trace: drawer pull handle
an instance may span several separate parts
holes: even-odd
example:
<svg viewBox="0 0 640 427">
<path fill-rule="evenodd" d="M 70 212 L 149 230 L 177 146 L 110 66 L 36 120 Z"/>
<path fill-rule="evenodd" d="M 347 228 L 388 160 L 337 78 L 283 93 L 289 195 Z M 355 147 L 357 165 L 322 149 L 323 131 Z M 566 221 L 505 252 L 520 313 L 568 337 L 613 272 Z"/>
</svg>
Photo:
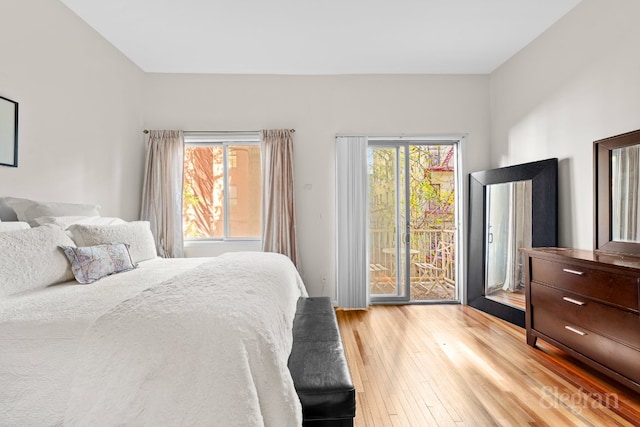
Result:
<svg viewBox="0 0 640 427">
<path fill-rule="evenodd" d="M 563 300 L 577 305 L 581 306 L 585 305 L 585 302 L 574 299 L 567 297 L 563 297 Z"/>
<path fill-rule="evenodd" d="M 576 275 L 581 276 L 585 273 L 584 272 L 570 269 L 564 268 L 563 270 L 564 272 Z"/>
<path fill-rule="evenodd" d="M 587 335 L 586 333 L 570 326 L 565 326 L 565 330 L 566 329 L 577 334 L 581 336 L 583 336 Z"/>
</svg>

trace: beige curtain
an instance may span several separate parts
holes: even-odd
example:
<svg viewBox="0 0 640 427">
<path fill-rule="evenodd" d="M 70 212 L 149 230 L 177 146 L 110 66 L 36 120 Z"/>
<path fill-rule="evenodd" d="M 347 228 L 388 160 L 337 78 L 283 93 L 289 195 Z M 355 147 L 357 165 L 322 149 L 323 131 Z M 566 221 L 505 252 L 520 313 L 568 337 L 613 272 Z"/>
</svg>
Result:
<svg viewBox="0 0 640 427">
<path fill-rule="evenodd" d="M 296 237 L 296 227 L 294 197 L 293 166 L 293 131 L 286 129 L 262 130 L 262 171 L 263 179 L 262 202 L 262 251 L 280 253 L 288 256 L 299 269 L 299 261 Z"/>
<path fill-rule="evenodd" d="M 183 257 L 182 197 L 183 181 L 184 141 L 183 132 L 176 130 L 150 130 L 148 139 L 144 181 L 143 186 L 141 220 L 150 221 L 151 229 L 155 239 L 158 255 L 167 258 L 176 258 Z"/>
</svg>

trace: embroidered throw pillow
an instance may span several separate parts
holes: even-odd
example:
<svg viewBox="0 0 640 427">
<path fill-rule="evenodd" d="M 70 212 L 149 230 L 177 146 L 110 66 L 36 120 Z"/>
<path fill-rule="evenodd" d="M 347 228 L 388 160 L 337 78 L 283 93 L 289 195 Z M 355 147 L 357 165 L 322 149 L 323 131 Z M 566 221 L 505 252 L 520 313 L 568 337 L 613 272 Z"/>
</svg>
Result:
<svg viewBox="0 0 640 427">
<path fill-rule="evenodd" d="M 70 263 L 72 271 L 77 281 L 82 284 L 90 284 L 101 278 L 117 273 L 131 270 L 137 267 L 132 259 L 128 249 L 128 245 L 121 243 L 110 243 L 93 246 L 83 247 L 64 246 L 60 246 L 64 252 Z"/>
</svg>

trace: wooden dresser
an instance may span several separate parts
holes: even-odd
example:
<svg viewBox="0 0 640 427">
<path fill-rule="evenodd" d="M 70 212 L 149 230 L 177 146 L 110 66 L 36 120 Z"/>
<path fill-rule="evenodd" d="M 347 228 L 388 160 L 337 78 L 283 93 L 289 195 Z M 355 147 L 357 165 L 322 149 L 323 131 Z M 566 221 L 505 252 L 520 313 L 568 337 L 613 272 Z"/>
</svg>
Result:
<svg viewBox="0 0 640 427">
<path fill-rule="evenodd" d="M 527 343 L 535 347 L 537 337 L 547 341 L 601 372 L 640 392 L 640 258 L 597 253 L 592 251 L 560 248 L 524 249 L 526 272 L 526 314 L 525 318 Z"/>
</svg>

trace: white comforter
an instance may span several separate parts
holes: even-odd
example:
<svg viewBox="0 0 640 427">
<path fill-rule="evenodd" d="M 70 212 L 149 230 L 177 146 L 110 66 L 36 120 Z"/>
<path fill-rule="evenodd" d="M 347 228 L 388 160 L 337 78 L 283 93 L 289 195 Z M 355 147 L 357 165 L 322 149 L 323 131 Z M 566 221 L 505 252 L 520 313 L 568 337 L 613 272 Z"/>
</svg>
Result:
<svg viewBox="0 0 640 427">
<path fill-rule="evenodd" d="M 159 259 L 142 262 L 138 269 L 105 278 L 91 285 L 78 285 L 75 281 L 0 299 L 0 426 L 48 426 L 61 424 L 67 407 L 73 378 L 79 361 L 78 350 L 83 342 L 85 333 L 97 319 L 121 302 L 134 298 L 147 288 L 159 285 L 210 260 L 202 258 L 185 259 Z M 252 255 L 242 254 L 245 258 L 245 267 L 250 264 Z M 175 352 L 190 353 L 185 348 L 175 348 Z M 255 288 L 259 287 L 261 281 L 259 277 L 255 281 Z M 193 369 L 197 369 L 202 365 L 192 365 Z M 300 286 L 296 277 L 296 287 Z M 91 352 L 88 348 L 83 354 Z M 184 359 L 184 364 L 191 363 Z M 201 360 L 201 364 L 209 362 Z"/>
<path fill-rule="evenodd" d="M 290 261 L 282 255 L 263 253 L 226 254 L 121 303 L 95 322 L 83 339 L 64 423 L 75 425 L 171 425 L 268 426 L 281 427 L 301 425 L 301 407 L 286 364 L 292 343 L 292 326 L 297 299 L 306 293 L 299 276 Z"/>
</svg>

